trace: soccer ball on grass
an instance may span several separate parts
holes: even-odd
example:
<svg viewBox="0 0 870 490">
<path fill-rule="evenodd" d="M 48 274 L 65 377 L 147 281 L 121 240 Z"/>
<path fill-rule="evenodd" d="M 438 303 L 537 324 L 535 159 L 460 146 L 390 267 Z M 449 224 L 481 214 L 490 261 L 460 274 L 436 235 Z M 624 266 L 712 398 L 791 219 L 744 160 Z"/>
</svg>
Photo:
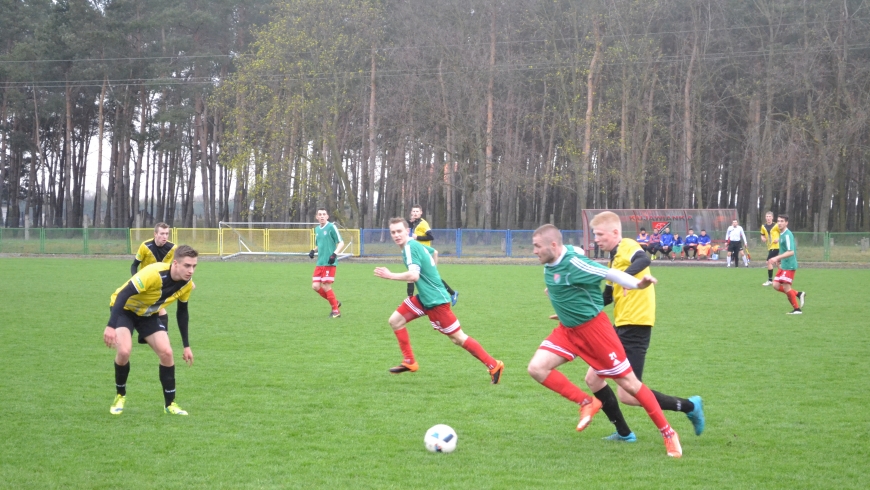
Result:
<svg viewBox="0 0 870 490">
<path fill-rule="evenodd" d="M 458 437 L 455 431 L 449 426 L 443 424 L 439 424 L 430 428 L 426 433 L 424 437 L 425 448 L 431 452 L 450 453 L 456 449 Z"/>
</svg>

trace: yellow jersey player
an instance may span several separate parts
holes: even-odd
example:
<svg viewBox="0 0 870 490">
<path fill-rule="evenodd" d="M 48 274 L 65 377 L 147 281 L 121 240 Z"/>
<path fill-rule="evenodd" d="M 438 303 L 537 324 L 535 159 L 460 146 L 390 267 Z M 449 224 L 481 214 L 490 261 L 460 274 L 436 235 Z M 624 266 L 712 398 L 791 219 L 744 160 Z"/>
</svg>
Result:
<svg viewBox="0 0 870 490">
<path fill-rule="evenodd" d="M 761 240 L 767 244 L 768 252 L 767 261 L 768 280 L 761 285 L 768 286 L 773 285 L 773 265 L 769 260 L 779 254 L 779 244 L 780 232 L 777 223 L 774 222 L 774 216 L 772 212 L 768 211 L 765 217 L 765 222 L 761 227 Z"/>
<path fill-rule="evenodd" d="M 434 238 L 431 232 L 431 228 L 427 221 L 422 216 L 423 214 L 421 205 L 416 204 L 411 207 L 409 226 L 409 234 L 410 238 L 428 247 L 431 247 L 431 243 Z M 442 283 L 450 296 L 451 306 L 455 306 L 458 299 L 458 292 L 454 290 L 442 279 Z M 407 290 L 408 297 L 414 296 L 414 283 L 408 283 Z"/>
<path fill-rule="evenodd" d="M 141 244 L 138 249 L 131 267 L 131 276 L 135 275 L 138 271 L 149 265 L 156 263 L 171 263 L 177 246 L 168 240 L 170 232 L 170 228 L 168 224 L 159 221 L 154 228 L 154 238 L 146 241 Z M 161 308 L 158 314 L 161 321 L 164 326 L 169 327 L 168 315 L 165 309 Z M 139 343 L 146 343 L 140 335 Z"/>
<path fill-rule="evenodd" d="M 656 295 L 654 286 L 627 291 L 619 283 L 607 282 L 603 297 L 605 306 L 614 303 L 613 322 L 628 359 L 638 379 L 642 380 L 646 353 L 649 346 L 656 313 Z M 596 242 L 602 250 L 610 252 L 609 266 L 639 279 L 651 274 L 649 257 L 635 240 L 622 237 L 620 216 L 608 211 L 597 214 L 590 222 Z M 609 385 L 591 369 L 586 374 L 586 383 L 602 403 L 602 409 L 616 428 L 616 432 L 604 439 L 613 441 L 634 442 L 636 437 L 626 423 L 613 392 Z M 684 412 L 693 425 L 696 436 L 704 431 L 705 421 L 701 396 L 693 396 L 685 399 L 668 395 L 651 390 L 662 410 Z M 639 406 L 638 400 L 619 386 L 618 390 L 619 400 L 628 405 Z"/>
<path fill-rule="evenodd" d="M 130 369 L 129 360 L 132 348 L 132 334 L 135 329 L 159 357 L 159 378 L 164 391 L 165 413 L 176 415 L 188 415 L 175 402 L 175 371 L 173 354 L 166 326 L 161 323 L 157 311 L 178 300 L 177 321 L 184 348 L 183 358 L 190 367 L 193 363 L 193 357 L 188 338 L 188 325 L 189 317 L 187 305 L 193 286 L 192 279 L 197 263 L 198 252 L 186 244 L 177 248 L 172 264 L 156 263 L 144 268 L 113 293 L 110 300 L 111 315 L 104 331 L 104 341 L 107 347 L 116 349 L 114 364 L 117 394 L 110 410 L 111 415 L 123 414 L 126 398 L 126 384 Z"/>
</svg>

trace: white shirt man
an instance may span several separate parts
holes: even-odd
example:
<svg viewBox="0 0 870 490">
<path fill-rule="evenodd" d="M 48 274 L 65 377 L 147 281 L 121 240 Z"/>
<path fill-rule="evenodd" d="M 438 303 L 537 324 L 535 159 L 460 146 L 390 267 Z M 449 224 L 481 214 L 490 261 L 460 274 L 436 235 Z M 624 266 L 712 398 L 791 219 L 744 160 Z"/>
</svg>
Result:
<svg viewBox="0 0 870 490">
<path fill-rule="evenodd" d="M 738 259 L 743 244 L 748 244 L 743 228 L 738 225 L 738 220 L 735 219 L 726 231 L 726 237 L 728 250 L 727 263 L 727 267 L 731 267 L 732 259 L 735 267 L 738 267 Z M 747 268 L 748 266 L 748 261 L 744 256 L 744 262 Z"/>
</svg>

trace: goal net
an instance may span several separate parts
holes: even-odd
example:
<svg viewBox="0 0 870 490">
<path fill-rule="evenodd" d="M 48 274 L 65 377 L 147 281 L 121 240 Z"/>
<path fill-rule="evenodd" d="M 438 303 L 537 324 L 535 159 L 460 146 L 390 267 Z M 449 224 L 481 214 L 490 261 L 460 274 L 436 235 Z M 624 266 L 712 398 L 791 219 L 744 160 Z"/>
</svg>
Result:
<svg viewBox="0 0 870 490">
<path fill-rule="evenodd" d="M 314 228 L 320 226 L 318 222 L 219 222 L 219 256 L 224 260 L 240 256 L 306 256 L 315 246 Z M 344 244 L 342 249 L 336 251 L 338 258 L 342 259 L 359 254 L 359 239 L 360 231 L 356 229 L 348 229 L 335 222 Z"/>
</svg>

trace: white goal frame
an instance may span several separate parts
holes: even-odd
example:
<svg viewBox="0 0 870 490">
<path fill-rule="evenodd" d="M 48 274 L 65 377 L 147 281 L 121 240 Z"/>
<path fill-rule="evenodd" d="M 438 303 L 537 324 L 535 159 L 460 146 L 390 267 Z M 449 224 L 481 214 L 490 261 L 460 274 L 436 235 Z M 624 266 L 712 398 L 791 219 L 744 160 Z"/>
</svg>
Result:
<svg viewBox="0 0 870 490">
<path fill-rule="evenodd" d="M 314 227 L 319 226 L 320 222 L 229 222 L 221 221 L 218 226 L 219 230 L 219 255 L 223 261 L 240 256 L 307 256 L 310 249 L 314 249 Z M 293 252 L 269 250 L 269 230 L 290 230 L 307 231 L 310 235 L 308 248 L 304 251 Z M 354 255 L 348 250 L 353 250 L 353 236 L 349 234 L 350 239 L 345 244 L 341 251 L 336 251 L 337 259 L 341 260 Z M 253 239 L 252 231 L 263 232 L 263 245 L 257 245 Z M 341 231 L 341 225 L 336 223 Z M 243 236 L 246 233 L 248 237 Z"/>
</svg>

